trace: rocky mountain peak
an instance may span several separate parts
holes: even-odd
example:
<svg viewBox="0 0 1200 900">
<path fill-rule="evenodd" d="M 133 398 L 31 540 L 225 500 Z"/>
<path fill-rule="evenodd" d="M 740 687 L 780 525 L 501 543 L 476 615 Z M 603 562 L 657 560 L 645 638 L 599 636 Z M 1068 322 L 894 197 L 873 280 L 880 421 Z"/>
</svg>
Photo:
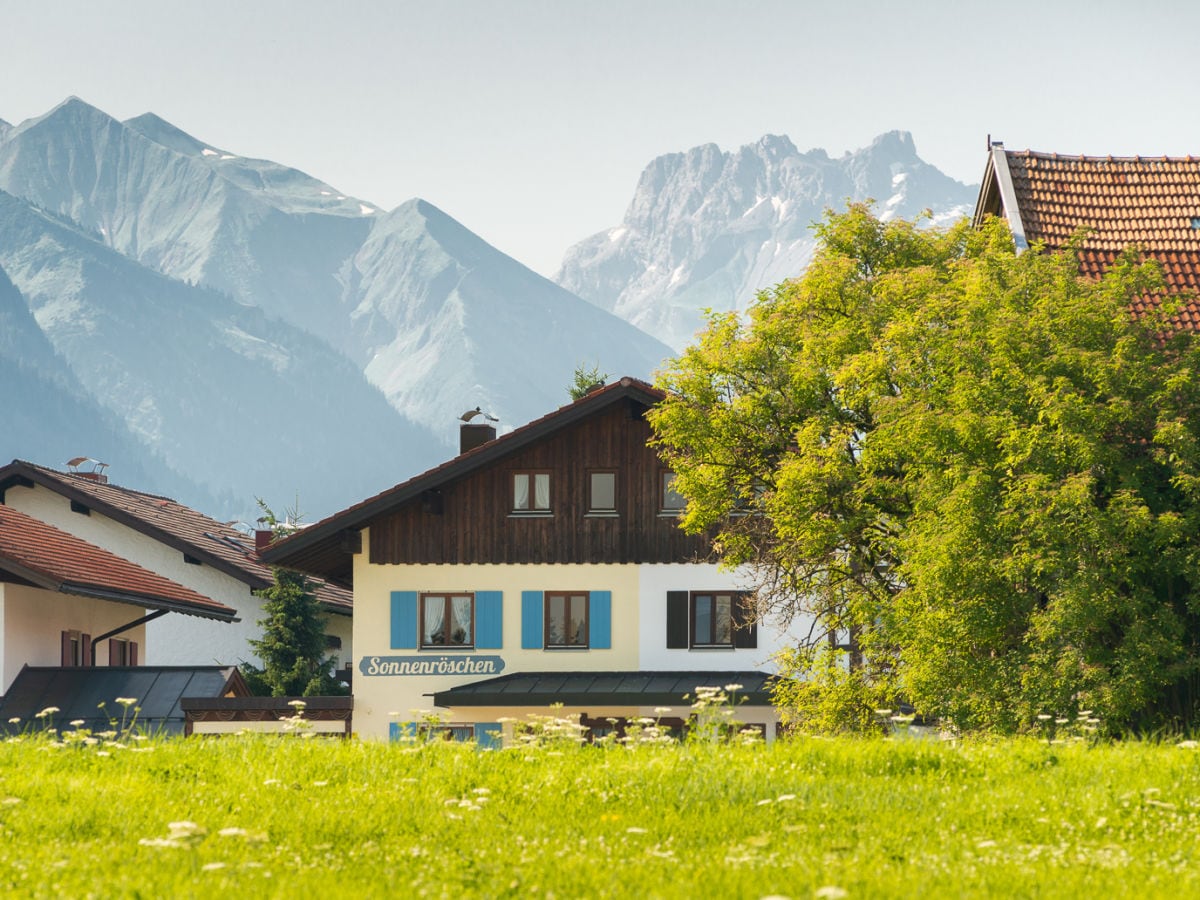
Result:
<svg viewBox="0 0 1200 900">
<path fill-rule="evenodd" d="M 622 223 L 569 248 L 555 280 L 575 293 L 631 321 L 677 349 L 686 346 L 703 323 L 702 309 L 727 310 L 744 308 L 758 292 L 803 271 L 814 248 L 810 225 L 821 218 L 826 208 L 841 208 L 847 199 L 875 199 L 882 216 L 911 216 L 927 207 L 946 218 L 966 214 L 974 198 L 975 189 L 954 181 L 919 159 L 910 132 L 894 131 L 880 135 L 866 147 L 833 160 L 821 149 L 801 153 L 787 136 L 769 135 L 729 153 L 710 143 L 655 159 L 644 170 Z"/>
</svg>

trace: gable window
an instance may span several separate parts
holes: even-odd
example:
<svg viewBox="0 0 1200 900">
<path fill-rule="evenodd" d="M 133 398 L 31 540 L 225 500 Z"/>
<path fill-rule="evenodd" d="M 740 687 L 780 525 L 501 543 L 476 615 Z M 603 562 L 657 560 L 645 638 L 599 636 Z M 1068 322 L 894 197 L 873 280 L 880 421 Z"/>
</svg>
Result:
<svg viewBox="0 0 1200 900">
<path fill-rule="evenodd" d="M 591 471 L 589 475 L 588 513 L 592 515 L 616 515 L 616 473 L 611 471 Z"/>
<path fill-rule="evenodd" d="M 665 470 L 661 475 L 662 499 L 662 514 L 677 515 L 683 511 L 686 506 L 686 499 L 675 490 L 675 474 Z"/>
<path fill-rule="evenodd" d="M 550 473 L 523 471 L 513 473 L 513 511 L 517 513 L 548 513 L 550 509 Z"/>
<path fill-rule="evenodd" d="M 667 649 L 682 649 L 757 648 L 757 629 L 751 594 L 735 591 L 669 591 L 667 597 Z"/>
<path fill-rule="evenodd" d="M 475 604 L 474 593 L 431 593 L 421 595 L 420 615 L 421 619 L 421 648 L 470 648 L 474 646 Z"/>
<path fill-rule="evenodd" d="M 588 618 L 589 594 L 584 592 L 548 592 L 544 596 L 544 647 L 549 648 L 587 648 L 589 644 Z"/>
</svg>

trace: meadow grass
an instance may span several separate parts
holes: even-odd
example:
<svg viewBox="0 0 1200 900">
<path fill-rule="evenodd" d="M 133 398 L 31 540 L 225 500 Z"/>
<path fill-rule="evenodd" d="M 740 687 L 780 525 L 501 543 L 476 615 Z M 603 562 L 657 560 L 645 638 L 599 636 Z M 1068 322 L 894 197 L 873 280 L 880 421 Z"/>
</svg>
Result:
<svg viewBox="0 0 1200 900">
<path fill-rule="evenodd" d="M 1052 745 L 1032 740 L 957 743 L 910 740 L 796 738 L 769 746 L 684 745 L 598 748 L 565 744 L 486 751 L 451 743 L 413 745 L 249 735 L 237 737 L 57 743 L 29 737 L 0 743 L 0 894 L 39 897 L 507 897 L 1078 897 L 1200 896 L 1200 756 L 1193 747 L 1150 743 Z"/>
</svg>

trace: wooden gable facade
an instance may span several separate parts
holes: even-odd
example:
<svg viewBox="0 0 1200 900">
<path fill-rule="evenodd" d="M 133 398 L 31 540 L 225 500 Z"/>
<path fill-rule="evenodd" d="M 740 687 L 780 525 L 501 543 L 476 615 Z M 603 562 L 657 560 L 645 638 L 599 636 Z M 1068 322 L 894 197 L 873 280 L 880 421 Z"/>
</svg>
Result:
<svg viewBox="0 0 1200 900">
<path fill-rule="evenodd" d="M 439 564 L 658 563 L 704 561 L 712 555 L 711 542 L 706 537 L 687 535 L 678 528 L 677 511 L 664 509 L 664 477 L 669 474 L 648 442 L 652 434 L 644 416 L 646 405 L 631 397 L 624 397 L 589 416 L 560 428 L 547 430 L 542 437 L 459 478 L 430 488 L 418 497 L 370 522 L 370 560 L 372 564 Z M 548 509 L 515 510 L 514 477 L 541 475 L 549 478 Z M 610 474 L 613 493 L 611 508 L 593 509 L 592 474 Z"/>
<path fill-rule="evenodd" d="M 264 550 L 265 562 L 293 567 L 351 587 L 353 583 L 353 557 L 366 550 L 369 565 L 411 564 L 450 565 L 479 564 L 624 564 L 713 562 L 711 535 L 687 535 L 678 528 L 678 509 L 665 509 L 664 481 L 670 474 L 648 443 L 652 434 L 644 414 L 664 396 L 647 382 L 624 377 L 511 432 L 477 445 L 443 464 L 319 522 Z M 548 498 L 518 510 L 513 476 L 549 479 Z M 592 474 L 608 474 L 609 496 L 602 510 L 594 507 Z M 359 541 L 362 530 L 369 530 L 369 545 Z"/>
</svg>

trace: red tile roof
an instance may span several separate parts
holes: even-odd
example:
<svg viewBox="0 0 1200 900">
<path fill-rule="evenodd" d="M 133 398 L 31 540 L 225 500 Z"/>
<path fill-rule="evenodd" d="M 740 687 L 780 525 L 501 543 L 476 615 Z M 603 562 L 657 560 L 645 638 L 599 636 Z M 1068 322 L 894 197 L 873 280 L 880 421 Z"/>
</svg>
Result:
<svg viewBox="0 0 1200 900">
<path fill-rule="evenodd" d="M 11 464 L 0 469 L 0 488 L 19 481 L 22 477 L 83 503 L 101 513 L 234 577 L 255 589 L 268 588 L 274 581 L 271 567 L 261 561 L 255 549 L 254 538 L 171 499 L 89 479 L 81 474 L 62 472 L 15 459 Z M 313 579 L 315 593 L 327 611 L 348 614 L 352 611 L 352 594 L 346 589 Z"/>
<path fill-rule="evenodd" d="M 0 570 L 41 587 L 65 593 L 100 597 L 151 608 L 164 608 L 209 618 L 230 619 L 236 616 L 236 610 L 30 516 L 0 504 Z"/>
<path fill-rule="evenodd" d="M 1081 247 L 1080 261 L 1083 274 L 1098 277 L 1124 249 L 1132 245 L 1161 264 L 1169 294 L 1194 294 L 1200 286 L 1200 157 L 1137 157 L 1129 158 L 1066 156 L 1028 151 L 1004 151 L 1022 227 L 1029 243 L 1042 242 L 1050 249 L 1058 249 L 1081 228 L 1088 230 Z M 1200 331 L 1200 304 L 1194 296 L 1187 300 L 1178 320 L 1182 327 Z M 1162 295 L 1142 296 L 1133 306 L 1136 313 L 1156 304 Z"/>
</svg>

